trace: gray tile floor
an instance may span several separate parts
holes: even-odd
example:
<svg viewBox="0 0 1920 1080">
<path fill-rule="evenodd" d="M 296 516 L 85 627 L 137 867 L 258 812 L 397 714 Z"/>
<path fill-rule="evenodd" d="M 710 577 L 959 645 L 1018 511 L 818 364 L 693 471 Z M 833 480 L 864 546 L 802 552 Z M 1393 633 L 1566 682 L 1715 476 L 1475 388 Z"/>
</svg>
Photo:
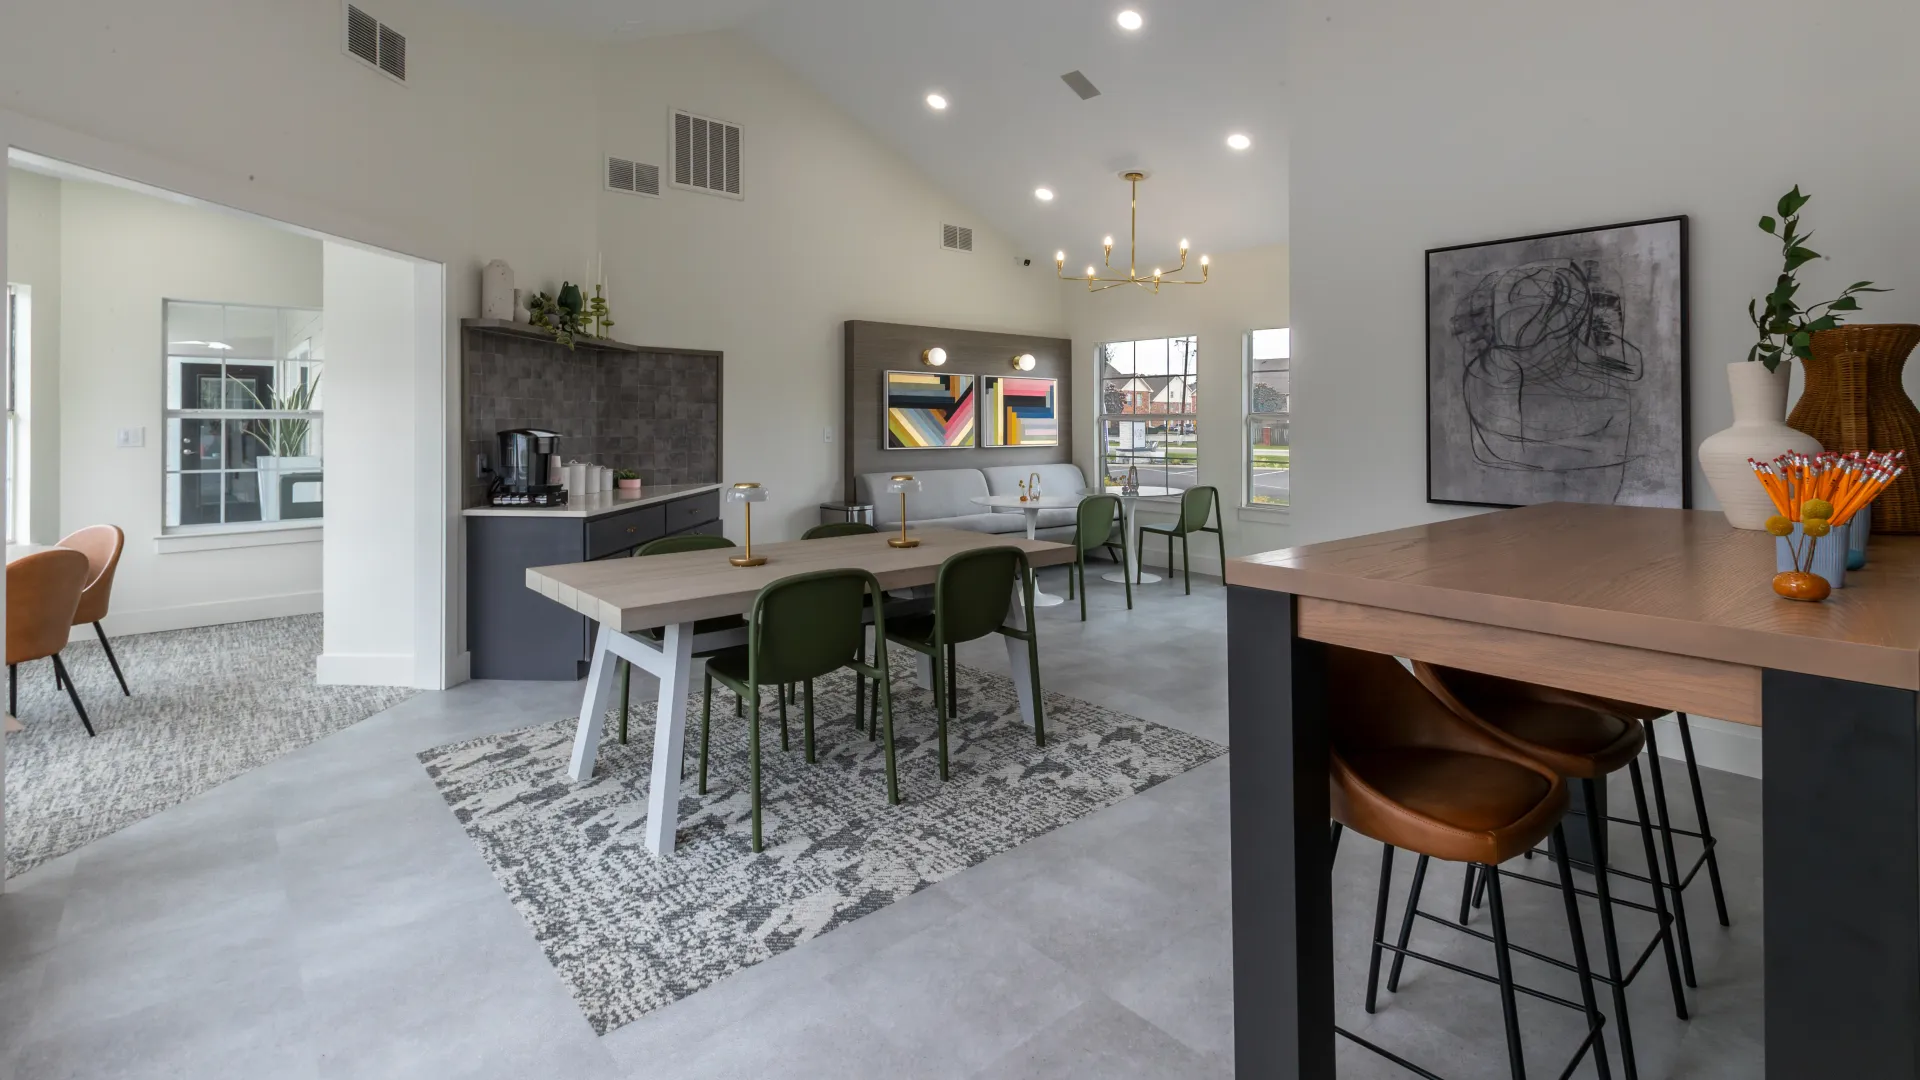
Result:
<svg viewBox="0 0 1920 1080">
<path fill-rule="evenodd" d="M 412 755 L 431 745 L 574 714 L 577 685 L 475 683 L 415 699 L 13 881 L 0 900 L 0 1076 L 22 1080 L 147 1077 L 722 1078 L 1176 1078 L 1231 1076 L 1232 1036 L 1226 759 L 1048 835 L 601 1038 L 595 1037 Z M 1224 596 L 1215 580 L 1186 597 L 1175 580 L 1144 588 L 1129 615 L 1116 585 L 1094 581 L 1091 622 L 1079 624 L 1075 604 L 1042 612 L 1044 679 L 1054 689 L 1225 742 Z M 1714 926 L 1704 882 L 1691 896 L 1701 983 L 1691 1023 L 1676 1022 L 1657 966 L 1632 991 L 1644 1077 L 1752 1077 L 1760 1074 L 1759 786 L 1751 780 L 1707 773 L 1735 921 L 1731 931 Z M 1507 1076 L 1497 1003 L 1492 988 L 1419 964 L 1373 1018 L 1359 1009 L 1379 847 L 1350 836 L 1335 872 L 1341 1021 L 1459 1078 Z M 1556 894 L 1516 883 L 1507 889 L 1516 939 L 1555 949 L 1566 941 Z M 1533 1070 L 1553 1076 L 1579 1024 L 1571 1012 L 1523 1003 Z M 1466 962 L 1487 963 L 1479 943 L 1423 926 L 1418 942 Z M 1342 1046 L 1343 1077 L 1404 1076 L 1367 1053 Z M 1429 877 L 1433 907 L 1457 898 L 1459 870 L 1444 866 Z M 963 663 L 1003 670 L 1006 653 L 994 642 L 965 647 Z M 1571 994 L 1558 973 L 1527 962 L 1520 977 Z M 1065 577 L 1054 571 L 1046 587 L 1064 596 Z"/>
</svg>

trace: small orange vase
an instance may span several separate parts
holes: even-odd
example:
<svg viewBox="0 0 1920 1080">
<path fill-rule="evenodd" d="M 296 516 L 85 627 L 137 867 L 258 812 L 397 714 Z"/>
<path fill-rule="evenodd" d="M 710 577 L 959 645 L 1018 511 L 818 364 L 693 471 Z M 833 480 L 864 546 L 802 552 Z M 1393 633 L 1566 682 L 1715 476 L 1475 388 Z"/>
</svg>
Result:
<svg viewBox="0 0 1920 1080">
<path fill-rule="evenodd" d="M 1799 571 L 1788 571 L 1777 574 L 1773 579 L 1773 589 L 1778 595 L 1793 600 L 1815 602 L 1825 600 L 1832 593 L 1831 584 L 1825 579 L 1815 574 Z"/>
</svg>

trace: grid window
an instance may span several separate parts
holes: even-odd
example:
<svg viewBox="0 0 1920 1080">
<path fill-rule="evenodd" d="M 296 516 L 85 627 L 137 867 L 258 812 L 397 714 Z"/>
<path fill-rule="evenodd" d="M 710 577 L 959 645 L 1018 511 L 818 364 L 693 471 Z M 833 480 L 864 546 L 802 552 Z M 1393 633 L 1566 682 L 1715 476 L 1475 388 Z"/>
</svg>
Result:
<svg viewBox="0 0 1920 1080">
<path fill-rule="evenodd" d="M 1100 469 L 1105 485 L 1120 485 L 1132 468 L 1141 486 L 1183 490 L 1197 483 L 1198 459 L 1197 411 L 1198 407 L 1197 337 L 1191 336 L 1106 343 L 1096 349 L 1097 376 L 1100 389 Z"/>
<path fill-rule="evenodd" d="M 1251 331 L 1247 338 L 1246 430 L 1247 449 L 1244 505 L 1255 507 L 1287 507 L 1290 503 L 1290 328 Z"/>
<path fill-rule="evenodd" d="M 321 392 L 324 358 L 321 313 L 316 310 L 164 301 L 166 398 L 164 474 L 166 530 L 195 532 L 272 522 L 321 518 L 323 509 L 322 405 Z"/>
</svg>

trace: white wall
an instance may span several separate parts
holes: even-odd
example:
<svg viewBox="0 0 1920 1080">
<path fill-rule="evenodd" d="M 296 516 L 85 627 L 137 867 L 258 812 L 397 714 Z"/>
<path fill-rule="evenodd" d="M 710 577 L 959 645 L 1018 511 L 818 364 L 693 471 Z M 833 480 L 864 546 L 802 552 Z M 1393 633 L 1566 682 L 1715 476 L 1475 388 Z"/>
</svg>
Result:
<svg viewBox="0 0 1920 1080">
<path fill-rule="evenodd" d="M 115 585 L 110 631 L 136 633 L 321 610 L 321 546 L 318 532 L 305 533 L 302 542 L 220 550 L 156 552 L 155 538 L 163 532 L 164 388 L 162 308 L 164 299 L 312 308 L 322 305 L 320 243 L 256 221 L 94 183 L 59 181 L 62 294 L 60 352 L 60 531 L 103 522 L 121 526 L 128 538 Z M 118 449 L 115 435 L 120 428 L 145 428 L 143 448 Z"/>
<path fill-rule="evenodd" d="M 842 495 L 843 321 L 861 319 L 1047 334 L 1062 333 L 1061 310 L 1050 267 L 1018 268 L 1015 249 L 906 162 L 738 35 L 721 32 L 603 48 L 599 57 L 600 145 L 605 153 L 666 165 L 669 109 L 676 106 L 743 126 L 743 201 L 666 188 L 659 201 L 605 191 L 599 196 L 600 235 L 618 337 L 636 343 L 721 349 L 725 354 L 723 462 L 727 480 L 761 480 L 773 494 L 755 515 L 767 539 L 788 538 L 819 521 L 817 505 Z M 937 246 L 942 222 L 975 225 L 974 252 L 960 255 Z M 834 426 L 834 444 L 823 440 L 826 425 Z"/>
<path fill-rule="evenodd" d="M 29 287 L 29 370 L 25 398 L 27 425 L 24 498 L 28 528 L 25 538 L 34 543 L 51 543 L 59 539 L 59 412 L 58 408 L 60 339 L 60 186 L 58 180 L 14 170 L 7 171 L 7 282 Z"/>
<path fill-rule="evenodd" d="M 1158 296 L 1130 288 L 1088 293 L 1084 284 L 1061 283 L 1068 332 L 1074 343 L 1074 428 L 1087 434 L 1075 448 L 1075 459 L 1092 480 L 1098 461 L 1096 349 L 1101 343 L 1196 334 L 1199 338 L 1199 482 L 1219 488 L 1229 556 L 1289 546 L 1291 514 L 1268 509 L 1239 509 L 1244 496 L 1244 337 L 1248 331 L 1289 326 L 1289 249 L 1283 244 L 1212 256 L 1211 280 L 1203 286 L 1164 287 Z M 1220 571 L 1216 545 L 1206 542 L 1192 544 L 1195 569 L 1217 575 Z M 1147 553 L 1152 564 L 1165 565 L 1165 546 L 1153 539 Z M 1142 519 L 1171 519 L 1172 513 L 1155 513 L 1142 503 Z"/>
<path fill-rule="evenodd" d="M 414 682 L 413 566 L 403 555 L 414 548 L 415 522 L 410 512 L 417 496 L 412 475 L 394 466 L 406 452 L 418 401 L 407 378 L 414 347 L 414 278 L 410 261 L 333 242 L 324 243 L 324 284 L 327 342 L 325 445 L 328 493 L 355 492 L 358 497 L 328 499 L 324 558 L 325 604 L 324 651 L 316 666 L 320 683 L 404 685 Z"/>
<path fill-rule="evenodd" d="M 1754 225 L 1795 182 L 1814 197 L 1806 213 L 1830 262 L 1807 267 L 1804 295 L 1829 294 L 1847 282 L 1868 277 L 1901 290 L 1865 302 L 1871 321 L 1920 320 L 1920 219 L 1915 200 L 1920 142 L 1906 135 L 1920 85 L 1910 43 L 1920 34 L 1920 5 L 1841 0 L 1811 9 L 1781 0 L 1754 0 L 1738 6 L 1635 0 L 1577 6 L 1502 0 L 1447 5 L 1407 0 L 1295 0 L 1285 46 L 1293 121 L 1291 207 L 1294 286 L 1294 453 L 1306 462 L 1293 481 L 1295 543 L 1403 526 L 1460 513 L 1424 502 L 1424 248 L 1679 213 L 1692 216 L 1692 426 L 1695 442 L 1732 421 L 1724 364 L 1744 359 L 1751 340 L 1745 303 L 1769 289 L 1779 266 L 1776 247 Z M 1757 761 L 1757 732 L 1743 730 L 1723 752 Z M 1715 505 L 1696 467 L 1696 505 Z"/>
</svg>

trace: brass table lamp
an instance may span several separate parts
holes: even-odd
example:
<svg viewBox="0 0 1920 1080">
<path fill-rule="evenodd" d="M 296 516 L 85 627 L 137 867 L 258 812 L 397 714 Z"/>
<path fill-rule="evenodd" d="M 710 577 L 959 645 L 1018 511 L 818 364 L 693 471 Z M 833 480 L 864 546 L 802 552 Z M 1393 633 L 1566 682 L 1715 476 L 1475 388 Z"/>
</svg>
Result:
<svg viewBox="0 0 1920 1080">
<path fill-rule="evenodd" d="M 901 532 L 899 537 L 890 537 L 887 542 L 890 546 L 903 549 L 919 546 L 921 540 L 907 536 L 907 492 L 922 490 L 922 484 L 911 474 L 900 474 L 892 476 L 887 489 L 889 493 L 899 493 L 901 500 Z"/>
<path fill-rule="evenodd" d="M 745 537 L 744 554 L 729 558 L 730 563 L 737 567 L 752 567 L 766 564 L 769 560 L 763 556 L 755 556 L 752 551 L 751 505 L 767 499 L 767 491 L 758 482 L 744 482 L 733 484 L 727 491 L 727 501 L 741 503 L 745 511 Z"/>
</svg>

